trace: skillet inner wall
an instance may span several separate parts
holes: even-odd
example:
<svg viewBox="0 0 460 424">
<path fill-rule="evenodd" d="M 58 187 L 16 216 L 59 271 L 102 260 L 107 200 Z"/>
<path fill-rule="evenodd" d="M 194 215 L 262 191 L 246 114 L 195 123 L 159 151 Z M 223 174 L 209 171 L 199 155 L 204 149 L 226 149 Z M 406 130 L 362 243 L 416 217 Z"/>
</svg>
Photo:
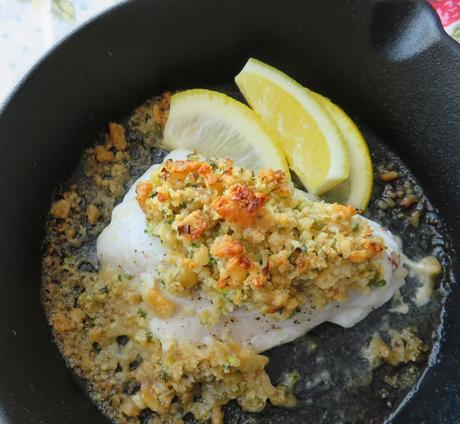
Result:
<svg viewBox="0 0 460 424">
<path fill-rule="evenodd" d="M 275 1 L 269 7 L 261 0 L 251 2 L 235 1 L 217 4 L 209 0 L 197 0 L 192 7 L 185 1 L 154 2 L 134 0 L 89 25 L 66 41 L 37 68 L 6 106 L 0 120 L 0 185 L 2 194 L 0 262 L 1 266 L 0 325 L 0 417 L 7 423 L 105 422 L 103 417 L 79 390 L 52 343 L 39 300 L 40 262 L 39 248 L 43 234 L 43 219 L 48 207 L 52 188 L 67 175 L 76 162 L 79 152 L 91 142 L 96 132 L 109 120 L 118 118 L 150 95 L 172 88 L 196 87 L 231 80 L 249 56 L 255 56 L 284 70 L 303 83 L 333 98 L 384 136 L 415 172 L 430 198 L 446 220 L 451 233 L 458 241 L 460 201 L 456 194 L 460 181 L 458 173 L 460 128 L 455 118 L 460 116 L 460 99 L 451 97 L 448 106 L 445 99 L 460 89 L 459 73 L 460 53 L 447 39 L 434 38 L 424 51 L 403 61 L 394 62 L 377 52 L 370 37 L 374 2 L 361 1 L 338 4 L 332 0 L 310 5 L 297 0 L 284 4 Z M 437 389 L 455 393 L 456 377 L 444 369 L 458 366 L 451 351 L 460 347 L 451 336 L 447 341 L 443 361 L 427 378 L 432 390 L 424 388 L 416 397 L 419 407 L 403 411 L 405 418 L 424 417 L 424 408 L 434 402 Z M 455 394 L 446 395 L 437 407 L 437 417 L 460 417 L 454 405 Z M 458 329 L 459 322 L 452 319 L 446 329 L 448 336 Z M 420 13 L 431 22 L 436 18 L 423 5 Z M 459 310 L 450 304 L 450 318 L 460 317 Z M 450 303 L 456 302 L 458 296 L 455 292 Z"/>
</svg>

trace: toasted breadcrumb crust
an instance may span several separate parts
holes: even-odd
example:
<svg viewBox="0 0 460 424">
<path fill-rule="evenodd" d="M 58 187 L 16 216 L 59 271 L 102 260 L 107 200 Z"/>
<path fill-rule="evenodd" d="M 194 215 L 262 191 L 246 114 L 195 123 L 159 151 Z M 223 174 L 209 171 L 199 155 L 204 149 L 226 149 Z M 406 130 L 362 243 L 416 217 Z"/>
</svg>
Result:
<svg viewBox="0 0 460 424">
<path fill-rule="evenodd" d="M 385 248 L 381 238 L 374 236 L 367 222 L 357 215 L 354 207 L 313 201 L 295 191 L 291 183 L 282 171 L 262 170 L 257 174 L 247 169 L 236 167 L 231 160 L 201 160 L 192 154 L 188 160 L 166 162 L 149 180 L 141 181 L 137 186 L 137 199 L 148 220 L 148 232 L 159 237 L 169 251 L 164 268 L 160 267 L 159 277 L 163 286 L 175 294 L 185 294 L 192 288 L 203 287 L 213 299 L 214 309 L 201 312 L 201 322 L 212 324 L 235 307 L 244 304 L 251 304 L 264 314 L 281 319 L 289 318 L 308 302 L 313 308 L 320 308 L 332 301 L 346 301 L 350 288 L 366 294 L 381 278 L 381 266 L 376 260 Z M 189 269 L 195 278 L 190 279 L 190 272 L 183 274 L 182 269 Z"/>
</svg>

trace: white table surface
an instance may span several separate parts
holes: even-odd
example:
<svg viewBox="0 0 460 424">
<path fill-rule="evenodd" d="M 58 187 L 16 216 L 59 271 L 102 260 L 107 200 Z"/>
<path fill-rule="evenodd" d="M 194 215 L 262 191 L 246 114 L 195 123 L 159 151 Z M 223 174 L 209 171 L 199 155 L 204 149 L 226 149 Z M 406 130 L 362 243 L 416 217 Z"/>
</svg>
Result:
<svg viewBox="0 0 460 424">
<path fill-rule="evenodd" d="M 37 60 L 58 41 L 67 34 L 86 21 L 104 10 L 123 1 L 121 0 L 0 0 L 0 105 L 16 84 Z"/>
</svg>

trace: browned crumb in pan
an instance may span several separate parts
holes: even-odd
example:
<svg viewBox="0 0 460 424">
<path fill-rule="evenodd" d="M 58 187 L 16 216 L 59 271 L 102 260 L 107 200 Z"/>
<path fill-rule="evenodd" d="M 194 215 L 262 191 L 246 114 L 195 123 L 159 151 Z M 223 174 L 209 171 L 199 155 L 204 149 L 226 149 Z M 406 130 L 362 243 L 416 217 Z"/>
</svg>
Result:
<svg viewBox="0 0 460 424">
<path fill-rule="evenodd" d="M 97 272 L 97 263 L 94 252 L 94 243 L 97 236 L 108 223 L 114 206 L 120 201 L 132 176 L 133 150 L 124 126 L 111 122 L 97 145 L 86 150 L 82 156 L 83 174 L 76 184 L 69 185 L 59 193 L 52 205 L 48 222 L 43 263 L 43 303 L 57 343 L 68 364 L 87 385 L 91 396 L 115 421 L 130 422 L 133 415 L 148 416 L 152 411 L 142 411 L 133 407 L 130 397 L 139 390 L 142 380 L 139 375 L 142 358 L 159 349 L 156 344 L 140 345 L 138 332 L 142 311 L 125 310 L 137 300 L 123 274 L 101 278 Z M 150 159 L 146 149 L 136 145 L 137 150 L 133 152 L 147 163 Z M 124 320 L 114 320 L 119 312 Z"/>
<path fill-rule="evenodd" d="M 130 283 L 130 277 L 119 270 L 99 271 L 94 252 L 94 241 L 104 226 L 108 224 L 113 207 L 121 200 L 132 177 L 133 165 L 143 158 L 146 164 L 151 163 L 145 149 L 129 140 L 126 134 L 131 129 L 111 122 L 99 145 L 86 150 L 82 158 L 84 178 L 81 182 L 71 185 L 59 195 L 51 207 L 43 263 L 43 302 L 58 345 L 71 368 L 86 382 L 91 396 L 111 418 L 120 423 L 143 422 L 150 417 L 151 422 L 180 422 L 184 414 L 191 411 L 197 419 L 211 418 L 214 423 L 221 423 L 224 417 L 220 406 L 235 398 L 245 410 L 257 411 L 264 407 L 269 398 L 273 404 L 291 405 L 296 401 L 285 386 L 274 387 L 264 369 L 268 359 L 245 348 L 218 343 L 206 347 L 173 345 L 166 351 L 149 331 L 146 314 L 141 305 L 141 295 Z M 169 96 L 164 96 L 152 104 L 139 108 L 131 120 L 133 128 L 141 122 L 149 122 L 150 129 L 148 142 L 153 142 L 164 122 Z"/>
<path fill-rule="evenodd" d="M 413 333 L 412 329 L 406 328 L 400 331 L 389 329 L 388 334 L 389 339 L 386 343 L 378 334 L 374 336 L 365 350 L 365 355 L 373 367 L 377 366 L 384 362 L 392 366 L 396 366 L 410 362 L 418 362 L 427 348 L 419 337 Z"/>
</svg>

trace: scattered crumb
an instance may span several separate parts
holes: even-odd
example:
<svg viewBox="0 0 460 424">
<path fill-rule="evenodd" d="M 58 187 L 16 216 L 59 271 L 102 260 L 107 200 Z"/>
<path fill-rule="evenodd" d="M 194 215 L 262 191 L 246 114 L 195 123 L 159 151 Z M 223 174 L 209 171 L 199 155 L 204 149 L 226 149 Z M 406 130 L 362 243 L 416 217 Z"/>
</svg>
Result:
<svg viewBox="0 0 460 424">
<path fill-rule="evenodd" d="M 409 217 L 409 223 L 415 228 L 417 228 L 418 227 L 420 223 L 421 213 L 419 210 L 415 210 L 414 213 L 413 211 Z"/>
<path fill-rule="evenodd" d="M 418 362 L 421 358 L 422 353 L 427 350 L 422 340 L 418 337 L 409 329 L 406 328 L 400 331 L 392 330 L 388 330 L 388 336 L 391 337 L 389 343 L 385 342 L 380 336 L 376 335 L 372 338 L 367 348 L 364 349 L 364 355 L 369 361 L 373 369 L 384 363 L 386 363 L 392 366 L 396 366 L 410 362 Z"/>
<path fill-rule="evenodd" d="M 95 155 L 98 162 L 109 162 L 113 161 L 115 155 L 104 146 L 97 146 L 94 150 Z"/>
<path fill-rule="evenodd" d="M 91 204 L 88 207 L 87 211 L 87 215 L 88 221 L 91 225 L 95 225 L 99 219 L 101 215 L 101 213 L 99 210 L 95 205 Z"/>
<path fill-rule="evenodd" d="M 161 97 L 159 102 L 154 103 L 153 108 L 153 116 L 154 120 L 159 126 L 164 127 L 166 123 L 168 117 L 170 104 L 171 92 L 165 92 Z"/>
<path fill-rule="evenodd" d="M 385 182 L 393 181 L 400 177 L 400 174 L 396 171 L 385 171 L 387 172 L 382 172 L 380 175 L 380 179 Z"/>
<path fill-rule="evenodd" d="M 418 370 L 417 365 L 411 364 L 403 367 L 397 372 L 391 371 L 383 377 L 383 382 L 389 386 L 394 389 L 406 389 L 412 387 L 416 382 L 418 374 Z"/>
<path fill-rule="evenodd" d="M 52 205 L 51 210 L 51 215 L 56 218 L 63 219 L 65 219 L 68 215 L 70 211 L 70 203 L 68 200 L 62 199 L 58 201 L 57 201 Z"/>
<path fill-rule="evenodd" d="M 115 147 L 116 150 L 122 151 L 126 149 L 127 145 L 125 134 L 125 130 L 123 126 L 119 124 L 115 123 L 109 123 L 109 128 L 108 141 L 111 146 Z"/>
<path fill-rule="evenodd" d="M 213 409 L 211 417 L 211 424 L 223 424 L 224 420 L 224 415 L 221 409 L 221 407 L 220 405 L 216 405 Z"/>
<path fill-rule="evenodd" d="M 383 381 L 387 384 L 393 387 L 396 387 L 398 383 L 398 376 L 395 374 L 391 375 L 386 375 L 383 377 Z"/>
</svg>

